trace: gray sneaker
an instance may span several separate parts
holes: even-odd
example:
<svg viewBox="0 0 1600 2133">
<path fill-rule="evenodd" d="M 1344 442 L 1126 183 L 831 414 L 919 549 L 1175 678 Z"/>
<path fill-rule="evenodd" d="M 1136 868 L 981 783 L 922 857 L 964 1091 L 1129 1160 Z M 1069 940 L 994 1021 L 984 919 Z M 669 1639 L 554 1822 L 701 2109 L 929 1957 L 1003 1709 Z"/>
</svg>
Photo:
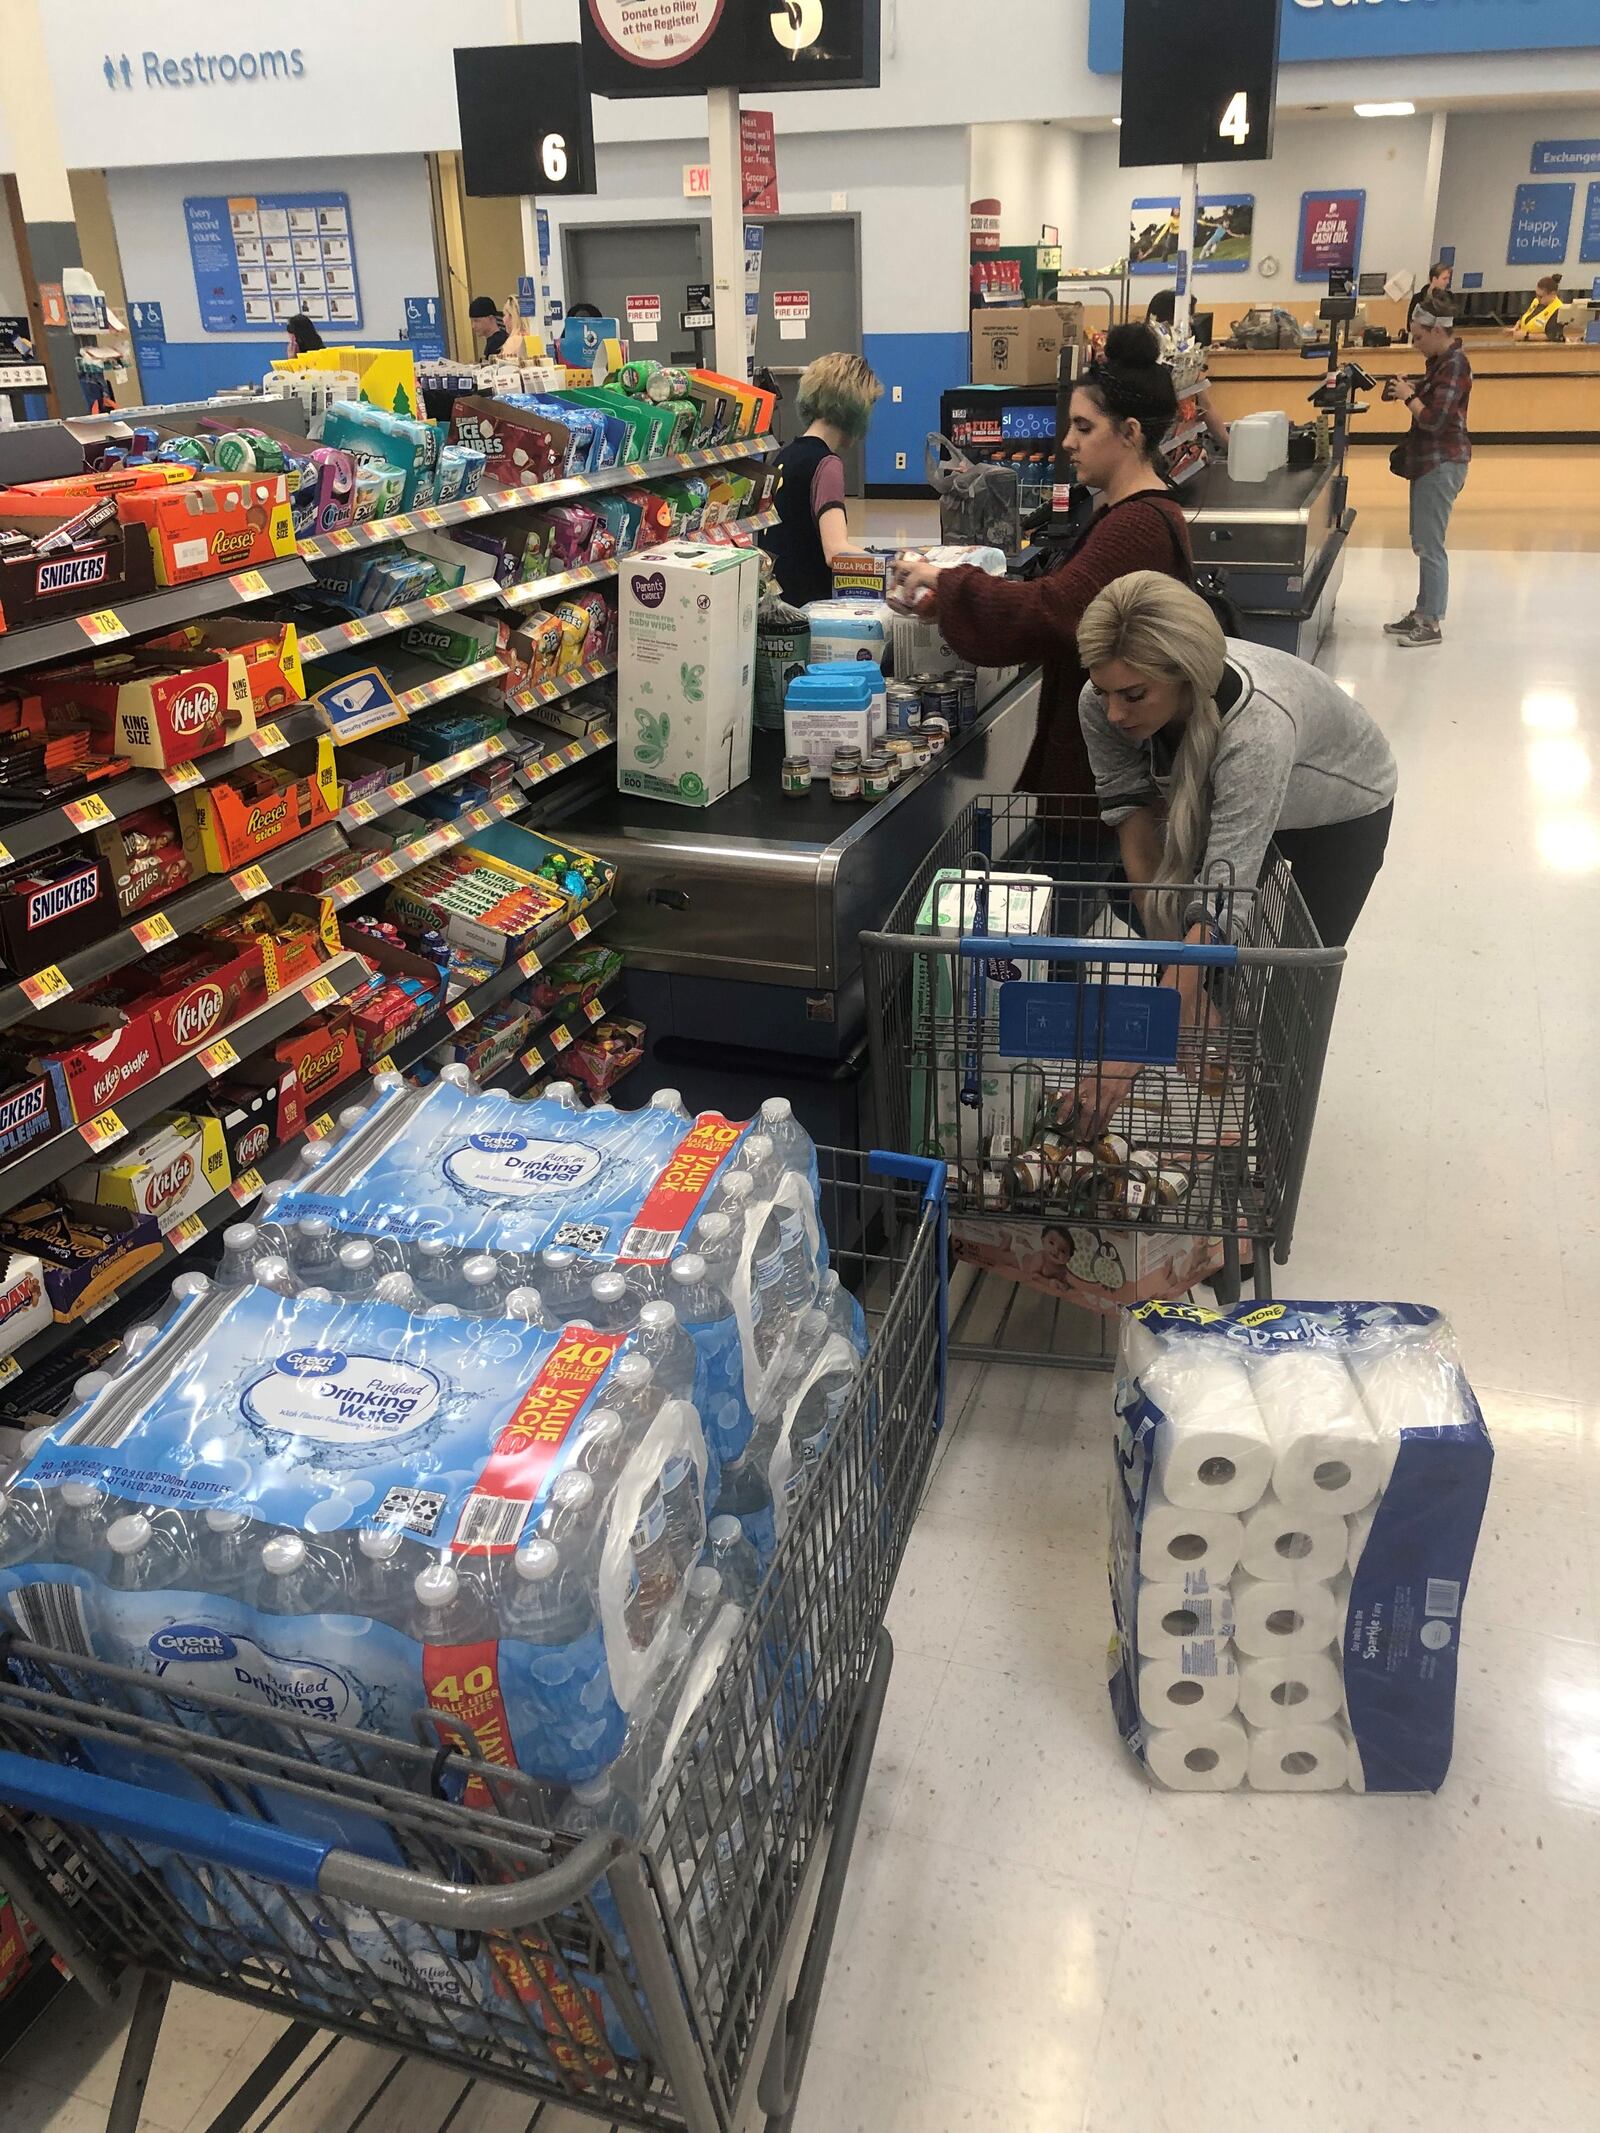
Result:
<svg viewBox="0 0 1600 2133">
<path fill-rule="evenodd" d="M 1414 610 L 1397 620 L 1384 626 L 1384 634 L 1393 637 L 1402 637 L 1408 635 L 1416 622 L 1417 617 Z"/>
<path fill-rule="evenodd" d="M 1442 642 L 1442 629 L 1438 623 L 1414 617 L 1409 629 L 1396 640 L 1401 649 L 1437 645 Z"/>
</svg>

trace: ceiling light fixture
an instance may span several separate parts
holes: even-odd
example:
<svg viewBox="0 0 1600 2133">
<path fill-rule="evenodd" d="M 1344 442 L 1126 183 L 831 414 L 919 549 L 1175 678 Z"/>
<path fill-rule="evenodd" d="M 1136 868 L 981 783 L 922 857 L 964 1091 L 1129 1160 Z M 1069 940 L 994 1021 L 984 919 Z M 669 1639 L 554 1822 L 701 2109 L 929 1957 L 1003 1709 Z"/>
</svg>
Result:
<svg viewBox="0 0 1600 2133">
<path fill-rule="evenodd" d="M 1416 107 L 1412 101 L 1393 101 L 1389 102 L 1357 103 L 1353 107 L 1355 115 L 1364 118 L 1389 118 L 1415 115 Z"/>
</svg>

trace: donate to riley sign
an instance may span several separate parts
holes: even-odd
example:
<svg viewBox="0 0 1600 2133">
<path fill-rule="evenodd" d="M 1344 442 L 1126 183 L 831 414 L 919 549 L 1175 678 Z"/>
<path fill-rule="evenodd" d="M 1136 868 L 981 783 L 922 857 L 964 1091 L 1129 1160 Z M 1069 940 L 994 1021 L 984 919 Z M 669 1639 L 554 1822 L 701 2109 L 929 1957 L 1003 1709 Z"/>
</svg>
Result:
<svg viewBox="0 0 1600 2133">
<path fill-rule="evenodd" d="M 1283 0 L 1280 60 L 1290 62 L 1551 49 L 1594 45 L 1596 34 L 1597 0 Z M 1094 72 L 1120 73 L 1124 0 L 1090 0 L 1089 65 Z"/>
</svg>

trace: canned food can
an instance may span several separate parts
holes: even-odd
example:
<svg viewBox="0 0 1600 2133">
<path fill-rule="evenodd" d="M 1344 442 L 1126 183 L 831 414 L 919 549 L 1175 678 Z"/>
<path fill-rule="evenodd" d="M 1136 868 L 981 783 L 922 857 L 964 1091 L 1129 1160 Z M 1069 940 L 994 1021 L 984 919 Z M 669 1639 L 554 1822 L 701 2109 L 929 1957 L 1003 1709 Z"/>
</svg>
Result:
<svg viewBox="0 0 1600 2133">
<path fill-rule="evenodd" d="M 809 792 L 813 781 L 813 774 L 809 755 L 794 755 L 783 758 L 781 769 L 781 782 L 783 793 L 791 795 L 802 795 Z"/>
<path fill-rule="evenodd" d="M 977 716 L 977 678 L 975 669 L 968 668 L 960 671 L 956 677 L 958 696 L 958 714 L 960 726 L 964 729 L 974 724 Z"/>
<path fill-rule="evenodd" d="M 891 734 L 909 731 L 913 718 L 920 715 L 921 697 L 920 688 L 910 683 L 897 681 L 889 683 L 886 692 L 886 730 Z"/>
<path fill-rule="evenodd" d="M 948 732 L 959 723 L 959 690 L 945 678 L 931 679 L 922 687 L 921 708 L 924 722 L 931 716 L 943 717 Z"/>
<path fill-rule="evenodd" d="M 981 1207 L 988 1209 L 1002 1209 L 1008 1204 L 1009 1192 L 1007 1177 L 1003 1171 L 986 1168 L 981 1174 L 979 1194 Z"/>
</svg>

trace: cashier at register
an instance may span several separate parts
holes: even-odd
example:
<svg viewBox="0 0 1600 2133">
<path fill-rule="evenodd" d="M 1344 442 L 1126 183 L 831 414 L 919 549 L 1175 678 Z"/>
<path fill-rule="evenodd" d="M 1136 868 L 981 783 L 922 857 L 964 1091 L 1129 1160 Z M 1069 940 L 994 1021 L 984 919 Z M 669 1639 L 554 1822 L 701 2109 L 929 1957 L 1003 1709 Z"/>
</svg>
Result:
<svg viewBox="0 0 1600 2133">
<path fill-rule="evenodd" d="M 837 552 L 849 545 L 843 450 L 864 438 L 875 405 L 885 388 L 862 356 L 837 352 L 815 359 L 802 373 L 796 395 L 797 415 L 806 428 L 778 453 L 774 501 L 778 524 L 760 536 L 761 546 L 771 558 L 780 591 L 787 602 L 798 608 L 832 596 L 832 561 Z"/>
</svg>

